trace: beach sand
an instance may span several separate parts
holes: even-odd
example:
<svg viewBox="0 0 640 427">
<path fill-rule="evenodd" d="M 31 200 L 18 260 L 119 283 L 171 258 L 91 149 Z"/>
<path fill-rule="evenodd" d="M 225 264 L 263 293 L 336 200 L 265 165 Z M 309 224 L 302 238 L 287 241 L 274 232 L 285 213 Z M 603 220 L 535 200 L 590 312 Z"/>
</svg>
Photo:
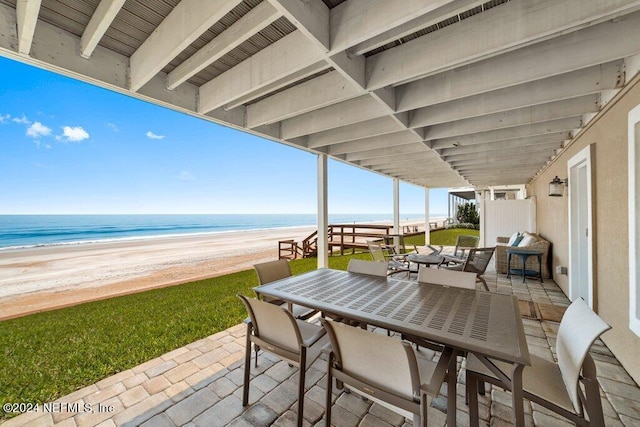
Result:
<svg viewBox="0 0 640 427">
<path fill-rule="evenodd" d="M 242 231 L 133 240 L 37 247 L 26 249 L 0 251 L 0 321 L 38 312 L 150 289 L 180 284 L 200 279 L 213 277 L 252 268 L 253 264 L 278 259 L 278 240 L 293 239 L 299 242 L 316 230 L 315 226 L 277 229 Z M 422 230 L 424 222 L 412 221 L 401 225 L 420 226 Z"/>
<path fill-rule="evenodd" d="M 298 227 L 281 229 L 242 231 L 200 235 L 165 237 L 160 238 L 40 247 L 25 249 L 0 251 L 0 320 L 37 312 L 149 289 L 184 283 L 198 279 L 212 277 L 252 268 L 253 264 L 277 259 L 278 240 L 293 239 L 300 241 L 314 231 L 317 227 Z"/>
</svg>

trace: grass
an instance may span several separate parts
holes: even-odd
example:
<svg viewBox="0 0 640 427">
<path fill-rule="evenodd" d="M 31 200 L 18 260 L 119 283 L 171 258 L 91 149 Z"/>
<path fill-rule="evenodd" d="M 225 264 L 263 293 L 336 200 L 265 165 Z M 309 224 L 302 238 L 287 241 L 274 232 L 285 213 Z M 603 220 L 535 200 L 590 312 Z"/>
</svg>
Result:
<svg viewBox="0 0 640 427">
<path fill-rule="evenodd" d="M 236 294 L 253 295 L 252 288 L 258 285 L 254 270 L 246 270 L 218 277 L 75 306 L 0 322 L 0 406 L 5 403 L 42 403 L 51 401 L 114 374 L 131 368 L 165 353 L 240 323 L 247 315 Z M 350 258 L 370 259 L 368 252 L 359 254 L 329 257 L 330 268 L 346 270 Z M 443 230 L 431 233 L 431 242 L 438 245 L 455 245 L 456 230 Z M 315 269 L 318 261 L 314 258 L 291 261 L 292 274 L 300 274 Z M 424 245 L 424 235 L 405 239 L 407 245 Z M 0 420 L 10 417 L 0 409 Z M 472 234 L 475 230 L 462 230 L 461 234 Z"/>
</svg>

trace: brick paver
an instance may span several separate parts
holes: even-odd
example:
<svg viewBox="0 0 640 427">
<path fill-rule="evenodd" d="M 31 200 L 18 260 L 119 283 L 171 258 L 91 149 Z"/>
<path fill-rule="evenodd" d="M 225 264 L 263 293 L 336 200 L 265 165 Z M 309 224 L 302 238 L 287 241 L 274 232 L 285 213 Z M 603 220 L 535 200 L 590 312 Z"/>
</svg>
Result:
<svg viewBox="0 0 640 427">
<path fill-rule="evenodd" d="M 260 352 L 258 368 L 253 367 L 249 406 L 241 407 L 245 325 L 240 324 L 175 350 L 60 398 L 57 402 L 91 406 L 92 412 L 27 413 L 6 421 L 2 426 L 43 425 L 66 426 L 236 426 L 291 426 L 296 422 L 298 370 L 272 355 Z M 597 366 L 606 426 L 640 426 L 640 389 L 603 343 L 598 340 L 591 351 Z M 410 426 L 413 422 L 382 406 L 363 399 L 354 394 L 345 394 L 334 389 L 333 424 L 340 427 L 357 426 Z M 527 279 L 523 285 L 519 276 L 512 282 L 503 275 L 487 272 L 486 278 L 491 291 L 516 295 L 521 300 L 566 306 L 570 303 L 556 284 L 549 279 L 542 283 Z M 307 372 L 304 421 L 305 426 L 324 426 L 324 409 L 326 397 L 326 360 L 317 360 Z M 486 395 L 479 397 L 481 426 L 510 426 L 511 394 L 488 385 Z M 554 346 L 559 324 L 553 322 L 523 319 L 531 354 L 555 361 Z M 567 421 L 537 405 L 525 402 L 526 425 L 541 426 L 571 426 Z M 446 421 L 446 396 L 442 394 L 433 400 L 429 409 L 429 425 L 444 426 Z M 468 409 L 464 403 L 464 368 L 458 376 L 457 399 L 458 410 L 457 419 L 460 425 L 468 424 Z"/>
</svg>

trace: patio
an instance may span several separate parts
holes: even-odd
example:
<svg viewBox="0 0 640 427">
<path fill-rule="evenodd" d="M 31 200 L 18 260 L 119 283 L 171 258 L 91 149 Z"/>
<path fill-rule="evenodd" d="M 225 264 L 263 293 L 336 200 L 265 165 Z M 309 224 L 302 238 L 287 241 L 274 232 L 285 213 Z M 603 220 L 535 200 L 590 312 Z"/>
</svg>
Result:
<svg viewBox="0 0 640 427">
<path fill-rule="evenodd" d="M 53 412 L 25 414 L 7 421 L 3 426 L 30 425 L 80 426 L 174 426 L 178 425 L 201 426 L 286 426 L 294 424 L 296 419 L 297 369 L 267 354 L 261 355 L 258 368 L 251 369 L 256 374 L 251 381 L 250 405 L 246 408 L 241 406 L 244 346 L 246 326 L 240 324 L 86 387 L 62 398 Z M 591 352 L 597 366 L 606 426 L 631 426 L 640 424 L 640 389 L 605 345 L 598 339 Z M 352 394 L 341 393 L 334 396 L 333 423 L 338 426 L 396 426 L 411 425 L 411 421 L 387 409 Z M 520 275 L 509 279 L 492 271 L 485 276 L 492 292 L 512 293 L 522 300 L 545 304 L 566 306 L 570 303 L 558 286 L 550 279 L 541 284 L 535 279 L 529 279 L 522 285 Z M 325 360 L 318 359 L 308 371 L 304 418 L 307 425 L 323 426 L 326 372 Z M 523 318 L 530 353 L 552 360 L 558 323 Z M 491 392 L 480 398 L 480 415 L 483 425 L 511 425 L 510 394 L 494 387 Z M 525 408 L 527 425 L 544 426 L 559 426 L 572 424 L 526 400 Z M 433 400 L 429 413 L 429 425 L 445 426 L 446 399 L 441 389 L 441 396 Z M 458 376 L 458 424 L 468 424 L 468 410 L 464 402 L 464 370 Z M 82 408 L 84 404 L 90 404 L 95 413 L 64 410 L 66 404 L 77 404 Z M 100 412 L 99 408 L 114 408 Z"/>
</svg>

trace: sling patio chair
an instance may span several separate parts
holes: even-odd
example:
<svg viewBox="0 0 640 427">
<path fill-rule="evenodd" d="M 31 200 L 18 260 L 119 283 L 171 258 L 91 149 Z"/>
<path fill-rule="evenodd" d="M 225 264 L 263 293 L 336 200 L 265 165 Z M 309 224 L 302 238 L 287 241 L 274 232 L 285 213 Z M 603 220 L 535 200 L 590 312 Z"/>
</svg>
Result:
<svg viewBox="0 0 640 427">
<path fill-rule="evenodd" d="M 378 262 L 356 259 L 351 259 L 348 264 L 347 271 L 353 273 L 364 274 L 381 277 L 387 277 L 388 261 Z"/>
<path fill-rule="evenodd" d="M 443 266 L 444 269 L 461 271 L 464 272 L 475 273 L 477 281 L 481 282 L 485 290 L 490 291 L 487 283 L 483 276 L 495 251 L 495 247 L 491 247 L 489 248 L 476 248 L 470 249 L 466 258 L 462 264 L 457 264 L 450 266 Z"/>
<path fill-rule="evenodd" d="M 437 363 L 427 359 L 418 351 L 400 340 L 339 323 L 321 319 L 331 343 L 331 351 L 328 358 L 325 421 L 325 425 L 331 425 L 332 405 L 332 390 L 334 377 L 339 387 L 344 386 L 348 389 L 409 418 L 413 417 L 413 425 L 427 427 L 428 397 L 437 396 L 443 382 L 447 376 L 447 370 L 452 359 L 452 351 L 448 349 L 441 356 Z"/>
<path fill-rule="evenodd" d="M 444 255 L 445 258 L 444 263 L 449 264 L 461 264 L 465 261 L 467 254 L 467 250 L 477 247 L 479 242 L 479 236 L 463 235 L 459 235 L 456 239 L 456 244 L 452 255 Z"/>
<path fill-rule="evenodd" d="M 588 351 L 596 339 L 610 328 L 582 299 L 578 298 L 566 310 L 559 327 L 556 343 L 557 364 L 531 354 L 532 366 L 525 366 L 523 372 L 523 397 L 548 409 L 570 420 L 578 426 L 605 426 L 596 372 L 596 366 Z M 490 360 L 501 372 L 494 372 L 473 355 L 468 355 L 466 365 L 466 383 L 471 425 L 478 426 L 478 400 L 476 391 L 484 393 L 484 382 L 488 382 L 509 390 L 504 373 L 510 372 L 510 365 L 497 361 Z"/>
<path fill-rule="evenodd" d="M 288 261 L 285 259 L 280 259 L 278 260 L 255 264 L 254 267 L 258 277 L 259 284 L 263 285 L 292 276 Z M 306 320 L 314 316 L 318 311 L 301 306 L 289 304 L 285 301 L 264 296 L 257 293 L 259 298 L 267 302 L 287 308 L 291 311 L 294 317 L 301 319 Z"/>
<path fill-rule="evenodd" d="M 297 426 L 301 427 L 303 423 L 303 417 L 306 370 L 320 354 L 322 347 L 329 343 L 324 328 L 296 318 L 284 308 L 256 299 L 237 295 L 244 304 L 250 318 L 247 327 L 244 372 L 242 405 L 247 406 L 249 399 L 249 389 L 251 362 L 251 344 L 283 359 L 293 365 L 299 367 L 298 392 L 298 407 Z"/>
<path fill-rule="evenodd" d="M 392 275 L 402 273 L 407 273 L 407 278 L 409 278 L 412 272 L 417 273 L 417 269 L 411 269 L 410 264 L 405 260 L 405 256 L 395 254 L 394 252 L 381 241 L 368 241 L 367 243 L 373 262 L 387 262 L 388 271 L 386 275 Z"/>
</svg>

